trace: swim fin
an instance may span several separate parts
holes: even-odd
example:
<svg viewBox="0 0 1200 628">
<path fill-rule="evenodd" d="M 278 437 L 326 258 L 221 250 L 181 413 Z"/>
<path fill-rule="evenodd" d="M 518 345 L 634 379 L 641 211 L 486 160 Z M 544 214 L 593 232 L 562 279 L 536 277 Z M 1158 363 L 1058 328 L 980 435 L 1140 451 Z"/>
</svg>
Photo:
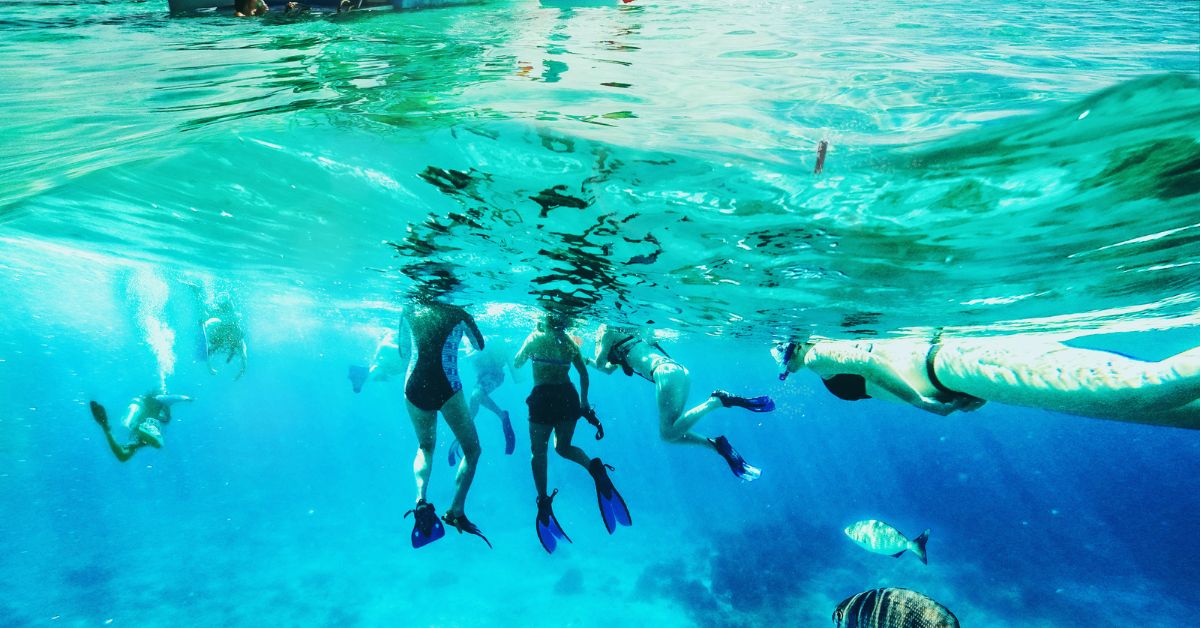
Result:
<svg viewBox="0 0 1200 628">
<path fill-rule="evenodd" d="M 734 474 L 745 481 L 752 481 L 761 477 L 761 470 L 747 463 L 742 457 L 731 445 L 725 436 L 720 436 L 715 439 L 709 439 L 716 449 L 717 452 L 726 460 Z"/>
<path fill-rule="evenodd" d="M 535 521 L 535 525 L 538 537 L 545 550 L 549 553 L 553 553 L 557 546 L 557 538 L 565 539 L 568 543 L 573 543 L 562 529 L 552 510 L 552 501 L 559 491 L 555 489 L 549 496 L 538 497 L 536 501 L 537 505 L 537 515 Z"/>
<path fill-rule="evenodd" d="M 90 407 L 93 418 L 101 427 L 107 430 L 109 426 L 107 414 L 105 408 L 100 404 L 94 401 L 90 401 Z"/>
<path fill-rule="evenodd" d="M 368 367 L 359 365 L 350 365 L 348 376 L 352 384 L 354 393 L 360 393 L 368 377 L 370 371 Z"/>
<path fill-rule="evenodd" d="M 460 458 L 462 458 L 462 453 L 461 446 L 457 440 L 455 439 L 450 446 L 448 454 L 448 464 L 453 467 L 457 465 Z"/>
<path fill-rule="evenodd" d="M 763 396 L 748 398 L 735 395 L 723 390 L 715 390 L 710 396 L 719 399 L 724 407 L 740 407 L 755 412 L 769 412 L 775 410 L 775 402 L 768 396 Z"/>
<path fill-rule="evenodd" d="M 621 496 L 617 491 L 608 476 L 607 471 L 614 468 L 606 465 L 598 458 L 593 458 L 589 464 L 589 471 L 593 478 L 596 486 L 598 505 L 608 533 L 613 534 L 618 524 L 625 526 L 632 526 L 630 514 L 626 504 Z"/>
<path fill-rule="evenodd" d="M 514 453 L 515 449 L 515 434 L 508 414 L 506 411 L 501 417 L 502 421 L 502 425 L 505 441 L 505 454 L 510 455 Z"/>
<path fill-rule="evenodd" d="M 413 510 L 404 513 L 406 519 L 410 514 L 414 515 L 414 526 L 411 536 L 412 548 L 420 548 L 443 537 L 445 533 L 444 527 L 438 517 L 434 506 L 424 500 L 419 500 Z"/>
<path fill-rule="evenodd" d="M 478 536 L 487 544 L 489 548 L 493 548 L 490 542 L 482 533 L 480 529 L 463 514 L 456 516 L 448 512 L 441 518 L 446 523 L 456 528 L 460 534 L 464 532 Z"/>
</svg>

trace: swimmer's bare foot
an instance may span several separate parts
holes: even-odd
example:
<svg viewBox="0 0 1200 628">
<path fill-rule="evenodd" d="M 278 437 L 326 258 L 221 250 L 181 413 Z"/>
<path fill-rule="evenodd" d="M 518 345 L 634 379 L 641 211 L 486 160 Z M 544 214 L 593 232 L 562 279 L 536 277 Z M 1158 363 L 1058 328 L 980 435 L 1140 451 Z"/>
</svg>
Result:
<svg viewBox="0 0 1200 628">
<path fill-rule="evenodd" d="M 90 401 L 90 408 L 94 419 L 100 426 L 106 430 L 108 429 L 108 420 L 105 408 L 94 401 Z"/>
</svg>

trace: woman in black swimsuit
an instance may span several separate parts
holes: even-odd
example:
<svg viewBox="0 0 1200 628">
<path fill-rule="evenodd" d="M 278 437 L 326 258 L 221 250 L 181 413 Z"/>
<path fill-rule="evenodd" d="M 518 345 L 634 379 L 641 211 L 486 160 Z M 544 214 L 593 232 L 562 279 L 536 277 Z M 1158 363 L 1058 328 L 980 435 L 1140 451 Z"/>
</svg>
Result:
<svg viewBox="0 0 1200 628">
<path fill-rule="evenodd" d="M 459 346 L 463 337 L 467 337 L 476 350 L 483 350 L 484 341 L 472 317 L 460 307 L 422 299 L 407 307 L 401 315 L 397 344 L 401 356 L 409 359 L 405 384 L 405 397 L 418 442 L 414 468 L 417 490 L 417 504 L 413 511 L 416 522 L 412 541 L 416 548 L 440 538 L 442 532 L 434 506 L 425 500 L 436 441 L 436 419 L 439 410 L 462 447 L 463 457 L 458 467 L 454 499 L 442 519 L 462 531 L 483 537 L 479 530 L 464 514 L 465 500 L 474 476 L 481 451 L 476 430 L 463 394 L 457 363 Z"/>
</svg>

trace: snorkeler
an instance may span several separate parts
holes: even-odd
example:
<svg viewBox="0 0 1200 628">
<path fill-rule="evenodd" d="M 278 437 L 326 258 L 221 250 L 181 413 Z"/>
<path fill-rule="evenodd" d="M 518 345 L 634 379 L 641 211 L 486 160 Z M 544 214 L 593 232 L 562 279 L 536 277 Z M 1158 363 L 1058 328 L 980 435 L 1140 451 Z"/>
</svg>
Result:
<svg viewBox="0 0 1200 628">
<path fill-rule="evenodd" d="M 507 361 L 505 352 L 499 343 L 492 342 L 486 350 L 474 352 L 473 364 L 476 372 L 476 384 L 468 402 L 471 419 L 475 419 L 481 406 L 486 408 L 500 419 L 505 440 L 505 455 L 512 455 L 515 450 L 515 433 L 512 426 L 509 413 L 501 408 L 490 396 L 505 380 L 504 368 Z M 460 444 L 455 440 L 449 448 L 448 461 L 452 467 L 462 455 Z"/>
<path fill-rule="evenodd" d="M 529 427 L 532 455 L 532 472 L 537 493 L 537 512 L 535 527 L 540 541 L 547 552 L 554 552 L 559 537 L 571 542 L 559 524 L 552 510 L 552 501 L 557 492 L 547 493 L 547 452 L 550 436 L 555 435 L 555 453 L 588 470 L 596 485 L 598 505 L 607 530 L 611 535 L 618 524 L 626 526 L 632 525 L 628 508 L 608 477 L 608 467 L 598 458 L 591 458 L 572 442 L 578 420 L 590 412 L 588 400 L 589 376 L 578 346 L 566 333 L 567 320 L 559 315 L 547 314 L 525 341 L 513 360 L 514 368 L 520 368 L 528 361 L 532 361 L 534 386 L 527 400 L 529 411 Z M 569 369 L 573 366 L 579 375 L 580 393 L 576 390 L 569 377 Z"/>
<path fill-rule="evenodd" d="M 354 393 L 360 393 L 366 381 L 387 381 L 394 377 L 402 375 L 405 371 L 405 361 L 401 358 L 400 349 L 396 343 L 396 331 L 388 330 L 379 340 L 376 346 L 374 354 L 369 366 L 359 365 L 351 365 L 348 371 Z"/>
<path fill-rule="evenodd" d="M 748 398 L 737 396 L 722 390 L 715 390 L 706 401 L 688 411 L 684 409 L 690 387 L 690 375 L 687 369 L 669 357 L 653 338 L 652 332 L 648 330 L 644 336 L 635 331 L 601 325 L 597 332 L 596 355 L 593 364 L 601 371 L 610 373 L 620 367 L 626 375 L 637 374 L 655 385 L 659 417 L 660 435 L 666 442 L 701 445 L 711 448 L 725 459 L 734 475 L 748 481 L 757 479 L 761 474 L 760 470 L 748 464 L 731 445 L 726 437 L 707 438 L 691 430 L 701 418 L 718 407 L 739 407 L 755 412 L 769 412 L 775 409 L 775 403 L 767 396 Z"/>
<path fill-rule="evenodd" d="M 465 334 L 476 350 L 483 350 L 484 341 L 472 317 L 461 308 L 419 297 L 401 315 L 398 341 L 399 353 L 410 360 L 404 389 L 408 409 L 419 444 L 413 467 L 417 490 L 417 504 L 408 514 L 414 514 L 415 524 L 412 534 L 413 548 L 421 547 L 444 536 L 444 530 L 433 505 L 426 500 L 427 487 L 432 470 L 433 451 L 436 443 L 436 420 L 439 410 L 462 447 L 463 458 L 458 467 L 454 499 L 442 520 L 464 532 L 479 536 L 491 546 L 479 529 L 464 513 L 465 500 L 475 473 L 481 450 L 476 430 L 463 395 L 458 373 L 458 348 Z"/>
<path fill-rule="evenodd" d="M 119 461 L 124 462 L 132 458 L 136 451 L 145 446 L 161 448 L 163 444 L 162 427 L 171 420 L 171 406 L 176 403 L 193 401 L 190 397 L 179 395 L 170 395 L 152 390 L 139 397 L 134 398 L 122 423 L 129 431 L 129 441 L 125 444 L 118 443 L 112 433 L 105 407 L 94 401 L 89 402 L 93 418 L 102 429 L 113 453 Z"/>
<path fill-rule="evenodd" d="M 247 360 L 247 350 L 244 331 L 240 319 L 228 295 L 221 295 L 217 299 L 214 307 L 202 324 L 206 352 L 207 356 L 206 361 L 211 374 L 218 373 L 212 362 L 213 355 L 224 355 L 226 364 L 238 357 L 241 365 L 235 380 L 240 378 L 245 372 Z"/>
<path fill-rule="evenodd" d="M 827 389 L 840 398 L 851 401 L 874 398 L 903 402 L 939 415 L 976 409 L 988 401 L 1054 411 L 1080 416 L 1200 430 L 1200 348 L 1194 348 L 1158 362 L 1147 362 L 1104 351 L 1071 347 L 1058 341 L 1026 335 L 948 338 L 939 335 L 932 340 L 903 338 L 859 342 L 810 338 L 781 346 L 774 352 L 783 369 L 780 379 L 805 367 L 819 375 Z"/>
</svg>

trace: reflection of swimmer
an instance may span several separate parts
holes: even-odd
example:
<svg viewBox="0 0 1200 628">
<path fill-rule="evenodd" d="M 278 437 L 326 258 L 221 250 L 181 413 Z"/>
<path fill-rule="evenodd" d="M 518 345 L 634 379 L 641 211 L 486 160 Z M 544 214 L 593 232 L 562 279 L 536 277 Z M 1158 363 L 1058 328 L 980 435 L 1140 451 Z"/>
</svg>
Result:
<svg viewBox="0 0 1200 628">
<path fill-rule="evenodd" d="M 125 444 L 118 443 L 112 434 L 105 408 L 95 401 L 90 402 L 91 411 L 94 419 L 102 428 L 110 447 L 117 459 L 123 462 L 129 460 L 137 450 L 147 445 L 156 448 L 161 448 L 163 444 L 162 427 L 171 420 L 171 406 L 177 402 L 192 401 L 188 396 L 160 394 L 152 389 L 144 395 L 134 398 L 122 423 L 129 431 L 129 441 Z"/>
<path fill-rule="evenodd" d="M 481 451 L 476 430 L 463 394 L 458 372 L 458 349 L 464 334 L 476 350 L 483 350 L 484 341 L 472 317 L 460 307 L 422 299 L 406 307 L 401 318 L 397 343 L 400 351 L 409 359 L 405 388 L 408 409 L 419 444 L 413 466 L 417 489 L 417 504 L 413 511 L 416 520 L 413 535 L 413 547 L 419 547 L 442 536 L 433 505 L 426 501 L 427 486 L 433 466 L 432 457 L 436 441 L 436 419 L 439 411 L 460 443 L 464 456 L 458 467 L 454 499 L 442 520 L 460 530 L 483 537 L 478 527 L 465 516 L 464 503 L 475 473 Z"/>
<path fill-rule="evenodd" d="M 1042 409 L 1095 418 L 1200 429 L 1200 347 L 1157 362 L 1148 362 L 1109 352 L 1071 347 L 1056 341 L 1015 335 L 998 337 L 915 339 L 891 339 L 868 342 L 811 339 L 783 346 L 775 352 L 785 370 L 780 378 L 806 367 L 821 376 L 827 388 L 841 399 L 856 400 L 876 397 L 906 403 L 937 414 L 973 410 L 987 401 Z"/>
<path fill-rule="evenodd" d="M 247 350 L 244 331 L 239 317 L 228 295 L 222 295 L 218 300 L 213 310 L 203 324 L 203 330 L 207 345 L 207 364 L 211 373 L 216 374 L 212 361 L 214 355 L 224 356 L 226 364 L 238 357 L 240 361 L 239 371 L 235 379 L 239 379 L 245 373 L 247 358 Z"/>
<path fill-rule="evenodd" d="M 691 430 L 701 418 L 718 407 L 741 407 L 758 413 L 774 410 L 774 404 L 769 397 L 744 398 L 719 390 L 713 392 L 706 401 L 693 408 L 684 410 L 690 388 L 690 375 L 687 369 L 669 357 L 648 332 L 644 337 L 635 331 L 609 327 L 602 324 L 597 334 L 597 349 L 594 365 L 603 372 L 610 373 L 620 367 L 628 375 L 637 374 L 655 385 L 660 424 L 660 435 L 666 442 L 701 445 L 713 449 L 725 459 L 734 474 L 746 480 L 755 480 L 761 474 L 760 470 L 748 464 L 733 448 L 723 435 L 712 440 L 696 433 Z"/>
<path fill-rule="evenodd" d="M 363 385 L 368 381 L 376 381 L 383 382 L 404 374 L 406 362 L 401 356 L 399 348 L 396 343 L 396 333 L 390 330 L 381 337 L 377 345 L 370 366 L 352 365 L 349 371 L 349 377 L 352 383 L 354 392 L 361 392 Z"/>
</svg>

